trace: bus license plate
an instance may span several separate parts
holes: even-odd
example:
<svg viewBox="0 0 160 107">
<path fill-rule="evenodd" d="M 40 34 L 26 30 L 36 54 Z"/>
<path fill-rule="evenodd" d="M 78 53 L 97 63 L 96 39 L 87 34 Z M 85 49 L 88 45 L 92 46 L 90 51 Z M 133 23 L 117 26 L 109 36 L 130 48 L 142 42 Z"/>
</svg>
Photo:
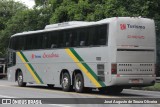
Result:
<svg viewBox="0 0 160 107">
<path fill-rule="evenodd" d="M 133 83 L 140 83 L 140 80 L 138 79 L 134 79 L 130 81 Z"/>
<path fill-rule="evenodd" d="M 135 84 L 139 83 L 143 83 L 143 80 L 141 79 L 132 79 L 128 82 L 130 83 L 134 83 Z"/>
</svg>

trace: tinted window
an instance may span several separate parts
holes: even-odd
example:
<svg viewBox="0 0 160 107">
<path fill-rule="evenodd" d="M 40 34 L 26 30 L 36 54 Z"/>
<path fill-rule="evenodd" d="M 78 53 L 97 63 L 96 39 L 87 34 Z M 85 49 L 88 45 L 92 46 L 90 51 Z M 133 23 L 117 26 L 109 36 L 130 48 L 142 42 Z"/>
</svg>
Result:
<svg viewBox="0 0 160 107">
<path fill-rule="evenodd" d="M 21 36 L 19 36 L 11 38 L 9 47 L 16 50 L 23 50 L 40 49 L 44 49 L 57 48 L 74 47 L 94 46 L 106 45 L 108 40 L 107 34 L 108 32 L 108 25 L 106 24 L 104 25 L 99 25 L 91 26 L 80 28 L 76 28 L 63 30 L 46 32 L 42 33 L 33 34 Z"/>
<path fill-rule="evenodd" d="M 59 48 L 65 47 L 65 45 L 64 41 L 65 43 L 64 38 L 64 31 L 58 31 L 58 36 L 57 37 L 58 41 L 57 46 Z"/>
<path fill-rule="evenodd" d="M 87 46 L 88 42 L 88 29 L 86 28 L 79 28 L 78 30 L 77 28 L 78 38 L 78 45 L 76 46 Z"/>
<path fill-rule="evenodd" d="M 25 45 L 25 50 L 38 49 L 43 49 L 43 43 L 42 45 L 43 41 L 43 36 L 44 38 L 43 34 L 44 36 L 43 32 L 42 34 L 38 34 L 26 35 L 25 38 L 25 42 L 26 40 Z"/>
<path fill-rule="evenodd" d="M 88 30 L 89 34 L 87 35 L 89 35 L 89 39 L 88 44 L 90 46 L 99 45 L 97 43 L 97 39 L 98 35 L 97 34 L 97 30 L 98 28 L 94 26 L 93 27 L 89 27 Z"/>
<path fill-rule="evenodd" d="M 10 43 L 9 49 L 10 47 L 10 49 L 19 50 L 24 50 L 24 48 L 25 40 L 23 36 L 19 37 L 15 37 L 11 38 Z"/>
<path fill-rule="evenodd" d="M 15 46 L 14 42 L 14 38 L 11 38 L 10 41 L 9 47 L 10 49 L 14 49 Z"/>
<path fill-rule="evenodd" d="M 97 36 L 98 41 L 98 45 L 106 45 L 107 38 L 106 40 L 107 36 L 107 32 L 108 28 L 107 30 L 107 25 L 103 25 L 99 26 L 97 30 L 99 30 L 97 32 L 98 38 Z"/>
<path fill-rule="evenodd" d="M 46 46 L 45 48 L 57 48 L 58 38 L 58 32 L 48 32 L 45 34 L 45 38 Z"/>
</svg>

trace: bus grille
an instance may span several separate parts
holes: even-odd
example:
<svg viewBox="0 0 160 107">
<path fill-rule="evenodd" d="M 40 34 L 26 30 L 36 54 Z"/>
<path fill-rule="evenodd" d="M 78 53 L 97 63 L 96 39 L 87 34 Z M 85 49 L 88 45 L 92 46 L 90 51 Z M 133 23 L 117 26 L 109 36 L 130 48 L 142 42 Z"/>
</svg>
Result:
<svg viewBox="0 0 160 107">
<path fill-rule="evenodd" d="M 155 67 L 154 68 L 154 64 L 152 63 L 118 63 L 117 66 L 117 71 L 120 72 L 153 72 Z"/>
<path fill-rule="evenodd" d="M 98 81 L 103 81 L 104 82 L 105 81 L 104 68 L 104 64 L 97 64 L 97 76 L 98 74 L 97 78 L 98 76 Z"/>
</svg>

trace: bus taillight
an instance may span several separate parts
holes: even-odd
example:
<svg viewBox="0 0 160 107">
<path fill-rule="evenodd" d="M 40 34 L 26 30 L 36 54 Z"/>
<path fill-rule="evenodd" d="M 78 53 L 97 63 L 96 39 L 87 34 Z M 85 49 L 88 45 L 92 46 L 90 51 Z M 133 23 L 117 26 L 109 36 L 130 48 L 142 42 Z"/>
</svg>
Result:
<svg viewBox="0 0 160 107">
<path fill-rule="evenodd" d="M 113 74 L 117 74 L 117 64 L 111 64 L 111 73 Z"/>
</svg>

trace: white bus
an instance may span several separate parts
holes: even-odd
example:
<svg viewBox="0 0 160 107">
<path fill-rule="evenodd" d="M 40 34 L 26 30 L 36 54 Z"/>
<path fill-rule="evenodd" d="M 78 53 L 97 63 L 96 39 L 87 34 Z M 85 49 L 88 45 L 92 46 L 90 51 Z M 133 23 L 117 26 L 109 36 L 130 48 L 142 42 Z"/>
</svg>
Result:
<svg viewBox="0 0 160 107">
<path fill-rule="evenodd" d="M 154 85 L 155 81 L 155 70 L 156 56 L 155 27 L 154 20 L 145 18 L 121 17 L 114 17 L 112 18 L 108 18 L 100 21 L 94 22 L 90 22 L 74 21 L 49 25 L 48 25 L 42 30 L 25 32 L 16 34 L 11 36 L 10 41 L 8 52 L 8 79 L 11 81 L 18 81 L 18 86 L 26 86 L 26 83 L 46 84 L 49 86 L 54 86 L 61 87 L 65 91 L 69 91 L 73 88 L 77 92 L 82 92 L 88 89 L 94 88 L 104 91 L 116 93 L 120 93 L 124 88 L 136 87 L 140 87 Z"/>
</svg>

